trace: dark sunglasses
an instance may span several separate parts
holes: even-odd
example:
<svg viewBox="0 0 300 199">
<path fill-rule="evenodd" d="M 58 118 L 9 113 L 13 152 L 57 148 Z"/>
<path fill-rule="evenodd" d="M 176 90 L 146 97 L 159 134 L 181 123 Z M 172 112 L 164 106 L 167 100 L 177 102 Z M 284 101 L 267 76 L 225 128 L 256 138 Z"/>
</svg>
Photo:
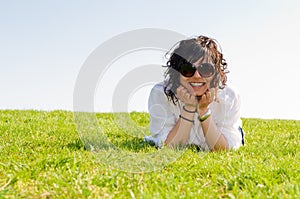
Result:
<svg viewBox="0 0 300 199">
<path fill-rule="evenodd" d="M 198 73 L 204 78 L 208 78 L 214 75 L 215 73 L 215 66 L 209 63 L 203 63 L 201 64 L 197 67 L 194 65 L 190 63 L 185 63 L 180 67 L 179 71 L 183 76 L 188 77 L 192 77 L 195 73 L 196 70 L 198 70 Z"/>
</svg>

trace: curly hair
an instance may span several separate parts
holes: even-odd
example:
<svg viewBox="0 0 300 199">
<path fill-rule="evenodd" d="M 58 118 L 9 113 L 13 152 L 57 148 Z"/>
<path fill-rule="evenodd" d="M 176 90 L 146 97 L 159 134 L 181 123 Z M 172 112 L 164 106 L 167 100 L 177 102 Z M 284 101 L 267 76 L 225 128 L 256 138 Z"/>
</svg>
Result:
<svg viewBox="0 0 300 199">
<path fill-rule="evenodd" d="M 210 87 L 213 88 L 218 87 L 222 89 L 226 86 L 228 69 L 226 61 L 223 57 L 221 50 L 217 50 L 219 46 L 217 41 L 211 38 L 204 36 L 199 36 L 195 38 L 180 41 L 178 47 L 169 55 L 171 55 L 166 65 L 167 69 L 165 72 L 165 86 L 164 91 L 169 100 L 175 104 L 178 100 L 175 94 L 177 89 L 180 85 L 180 73 L 178 72 L 181 66 L 187 62 L 194 63 L 203 58 L 207 59 L 213 62 L 217 70 L 212 79 L 210 83 Z"/>
</svg>

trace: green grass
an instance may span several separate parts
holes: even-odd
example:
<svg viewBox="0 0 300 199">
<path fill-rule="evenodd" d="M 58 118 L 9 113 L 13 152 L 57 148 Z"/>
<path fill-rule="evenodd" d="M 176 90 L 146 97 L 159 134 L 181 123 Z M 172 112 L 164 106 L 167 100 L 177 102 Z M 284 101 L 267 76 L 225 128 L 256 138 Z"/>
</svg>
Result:
<svg viewBox="0 0 300 199">
<path fill-rule="evenodd" d="M 116 120 L 113 114 L 96 114 L 97 122 L 110 142 L 106 148 L 102 143 L 95 153 L 85 149 L 77 131 L 72 112 L 60 111 L 47 112 L 35 111 L 1 110 L 0 115 L 0 198 L 300 198 L 300 154 L 299 150 L 300 126 L 300 121 L 282 120 L 243 119 L 244 129 L 247 133 L 245 146 L 236 151 L 220 152 L 211 153 L 198 151 L 194 148 L 169 151 L 168 149 L 158 150 L 143 141 L 143 135 L 148 133 L 149 117 L 147 113 L 131 113 L 130 117 L 133 122 L 120 124 L 120 120 Z M 95 131 L 95 129 L 86 130 L 90 133 Z M 137 156 L 144 160 L 137 160 Z M 112 143 L 115 149 L 111 149 Z"/>
</svg>

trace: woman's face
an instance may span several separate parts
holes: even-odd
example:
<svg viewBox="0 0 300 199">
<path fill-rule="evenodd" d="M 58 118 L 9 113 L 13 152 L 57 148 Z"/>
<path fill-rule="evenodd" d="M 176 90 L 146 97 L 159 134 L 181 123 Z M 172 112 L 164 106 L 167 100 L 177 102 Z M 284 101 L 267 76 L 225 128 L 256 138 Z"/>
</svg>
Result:
<svg viewBox="0 0 300 199">
<path fill-rule="evenodd" d="M 199 73 L 197 69 L 192 77 L 186 77 L 182 75 L 180 75 L 180 83 L 189 90 L 189 92 L 195 95 L 196 96 L 202 96 L 209 88 L 209 83 L 212 78 L 213 77 L 207 78 L 203 78 Z M 197 67 L 202 63 L 211 63 L 207 60 L 201 59 L 196 62 L 193 64 Z"/>
</svg>

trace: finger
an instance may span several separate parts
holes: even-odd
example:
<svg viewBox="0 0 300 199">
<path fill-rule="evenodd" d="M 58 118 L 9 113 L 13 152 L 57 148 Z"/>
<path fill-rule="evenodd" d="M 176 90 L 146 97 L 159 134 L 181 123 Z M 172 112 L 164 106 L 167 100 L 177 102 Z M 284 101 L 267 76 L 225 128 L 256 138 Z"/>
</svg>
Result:
<svg viewBox="0 0 300 199">
<path fill-rule="evenodd" d="M 206 98 L 209 99 L 211 95 L 211 94 L 208 90 L 205 94 Z"/>
<path fill-rule="evenodd" d="M 179 92 L 181 96 L 185 96 L 187 94 L 186 89 L 182 87 L 179 91 Z"/>
<path fill-rule="evenodd" d="M 190 103 L 195 104 L 196 100 L 196 97 L 192 95 L 189 94 L 188 99 Z"/>
<path fill-rule="evenodd" d="M 204 93 L 201 98 L 202 103 L 203 102 L 207 100 L 207 95 L 208 94 Z"/>
<path fill-rule="evenodd" d="M 179 86 L 176 90 L 176 94 L 178 94 L 182 92 L 183 86 Z"/>
<path fill-rule="evenodd" d="M 186 88 L 189 92 L 190 94 L 195 96 L 195 94 L 194 90 L 190 84 L 188 83 Z"/>
<path fill-rule="evenodd" d="M 185 100 L 189 99 L 190 94 L 188 92 L 183 86 L 181 86 L 177 88 L 177 94 L 176 94 L 179 99 L 183 101 L 187 101 Z"/>
<path fill-rule="evenodd" d="M 211 103 L 213 100 L 213 93 L 212 92 L 208 92 L 206 95 L 206 97 L 207 103 Z"/>
<path fill-rule="evenodd" d="M 216 94 L 217 90 L 215 89 L 210 89 L 210 97 L 211 101 L 215 100 L 216 96 Z"/>
<path fill-rule="evenodd" d="M 180 86 L 180 92 L 182 95 L 191 96 L 192 95 L 189 91 L 189 90 L 184 87 L 185 86 Z"/>
<path fill-rule="evenodd" d="M 181 82 L 183 83 L 181 84 L 184 88 L 188 90 L 188 91 L 191 95 L 195 95 L 195 93 L 192 87 L 189 83 L 190 82 L 188 82 L 185 80 Z"/>
</svg>

